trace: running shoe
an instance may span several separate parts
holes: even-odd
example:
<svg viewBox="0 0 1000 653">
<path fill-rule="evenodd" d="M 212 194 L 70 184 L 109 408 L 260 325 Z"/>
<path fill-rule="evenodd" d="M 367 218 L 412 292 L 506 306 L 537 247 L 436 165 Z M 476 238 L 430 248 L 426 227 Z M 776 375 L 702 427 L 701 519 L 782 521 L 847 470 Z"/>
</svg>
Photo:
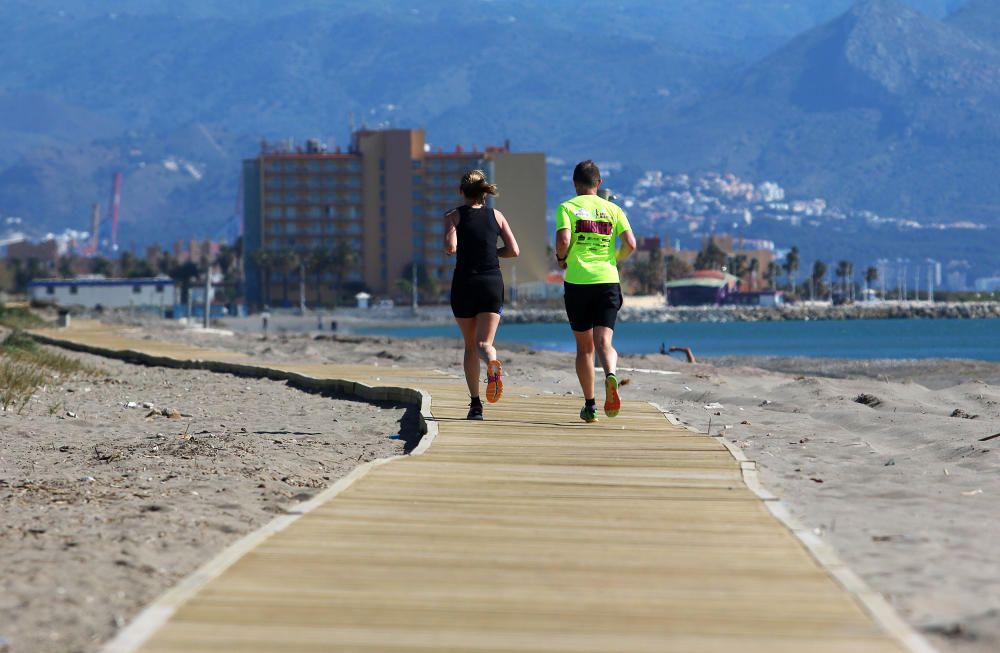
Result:
<svg viewBox="0 0 1000 653">
<path fill-rule="evenodd" d="M 604 412 L 608 418 L 613 418 L 619 415 L 621 404 L 621 399 L 618 391 L 619 385 L 617 377 L 613 374 L 608 374 L 605 380 L 606 398 L 604 406 Z"/>
<path fill-rule="evenodd" d="M 486 398 L 489 403 L 496 403 L 502 398 L 503 394 L 502 367 L 501 363 L 497 360 L 488 361 L 487 368 L 487 381 Z"/>
<path fill-rule="evenodd" d="M 590 423 L 597 422 L 598 420 L 596 406 L 592 405 L 585 405 L 580 412 L 580 418 L 584 421 Z"/>
<path fill-rule="evenodd" d="M 477 420 L 481 421 L 484 419 L 483 414 L 483 407 L 480 401 L 470 402 L 469 410 L 466 419 L 469 420 Z"/>
</svg>

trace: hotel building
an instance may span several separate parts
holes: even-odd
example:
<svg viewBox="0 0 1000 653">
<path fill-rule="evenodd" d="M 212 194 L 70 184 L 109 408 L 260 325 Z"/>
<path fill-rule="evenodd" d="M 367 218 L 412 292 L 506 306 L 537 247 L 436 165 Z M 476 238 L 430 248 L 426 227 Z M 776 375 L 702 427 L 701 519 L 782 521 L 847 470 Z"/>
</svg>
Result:
<svg viewBox="0 0 1000 653">
<path fill-rule="evenodd" d="M 423 129 L 386 129 L 355 131 L 348 151 L 327 152 L 317 141 L 309 141 L 304 148 L 263 146 L 258 156 L 243 163 L 243 212 L 247 293 L 250 303 L 297 301 L 298 273 L 296 265 L 260 270 L 254 252 L 261 250 L 282 254 L 287 262 L 290 251 L 301 258 L 318 249 L 353 252 L 356 265 L 340 273 L 305 271 L 307 303 L 332 301 L 338 276 L 343 286 L 389 297 L 401 295 L 396 286 L 411 261 L 424 266 L 430 276 L 437 280 L 446 297 L 454 261 L 443 254 L 443 214 L 462 202 L 457 190 L 463 172 L 480 167 L 500 188 L 500 196 L 492 202 L 508 219 L 522 249 L 519 259 L 504 262 L 508 287 L 512 281 L 512 265 L 516 266 L 517 283 L 541 280 L 547 272 L 545 210 L 545 163 L 543 153 L 511 153 L 509 144 L 477 150 L 433 151 L 426 143 Z M 268 295 L 262 286 L 268 276 L 272 285 Z M 286 297 L 291 286 L 293 298 Z"/>
</svg>

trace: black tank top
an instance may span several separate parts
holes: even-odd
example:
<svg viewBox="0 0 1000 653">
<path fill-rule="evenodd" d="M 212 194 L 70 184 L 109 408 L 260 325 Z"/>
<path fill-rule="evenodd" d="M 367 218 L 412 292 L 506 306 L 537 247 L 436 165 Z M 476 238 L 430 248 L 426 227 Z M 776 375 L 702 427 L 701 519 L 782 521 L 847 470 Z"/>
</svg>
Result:
<svg viewBox="0 0 1000 653">
<path fill-rule="evenodd" d="M 474 274 L 499 270 L 499 261 L 497 255 L 497 240 L 500 232 L 500 228 L 493 209 L 485 207 L 475 208 L 463 204 L 458 210 L 460 218 L 457 227 L 457 256 L 455 272 L 456 276 Z"/>
</svg>

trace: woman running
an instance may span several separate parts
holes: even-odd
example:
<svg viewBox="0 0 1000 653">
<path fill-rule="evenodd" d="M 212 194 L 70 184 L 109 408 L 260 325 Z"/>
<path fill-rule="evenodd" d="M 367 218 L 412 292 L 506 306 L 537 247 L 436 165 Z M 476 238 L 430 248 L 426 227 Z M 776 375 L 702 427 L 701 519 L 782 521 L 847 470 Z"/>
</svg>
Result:
<svg viewBox="0 0 1000 653">
<path fill-rule="evenodd" d="M 487 381 L 486 400 L 491 403 L 497 402 L 503 395 L 502 370 L 493 343 L 500 319 L 504 294 L 504 284 L 498 258 L 517 258 L 519 249 L 509 224 L 501 212 L 486 206 L 486 197 L 497 195 L 497 186 L 487 181 L 484 171 L 472 169 L 462 177 L 460 191 L 465 200 L 463 205 L 445 214 L 444 250 L 447 255 L 458 254 L 451 289 L 451 308 L 464 340 L 464 370 L 471 399 L 467 419 L 483 420 L 483 407 L 479 395 L 481 360 L 487 364 Z M 502 240 L 504 246 L 498 247 L 498 238 Z"/>
</svg>

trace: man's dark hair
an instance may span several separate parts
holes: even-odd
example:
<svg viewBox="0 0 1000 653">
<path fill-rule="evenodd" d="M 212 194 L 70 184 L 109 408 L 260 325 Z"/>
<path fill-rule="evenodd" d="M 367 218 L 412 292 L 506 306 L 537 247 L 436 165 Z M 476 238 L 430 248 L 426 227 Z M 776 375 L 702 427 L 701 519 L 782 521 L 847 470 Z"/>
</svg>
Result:
<svg viewBox="0 0 1000 653">
<path fill-rule="evenodd" d="M 597 188 L 601 181 L 601 176 L 598 166 L 591 160 L 586 160 L 577 164 L 574 170 L 573 177 L 574 184 L 588 188 Z"/>
</svg>

